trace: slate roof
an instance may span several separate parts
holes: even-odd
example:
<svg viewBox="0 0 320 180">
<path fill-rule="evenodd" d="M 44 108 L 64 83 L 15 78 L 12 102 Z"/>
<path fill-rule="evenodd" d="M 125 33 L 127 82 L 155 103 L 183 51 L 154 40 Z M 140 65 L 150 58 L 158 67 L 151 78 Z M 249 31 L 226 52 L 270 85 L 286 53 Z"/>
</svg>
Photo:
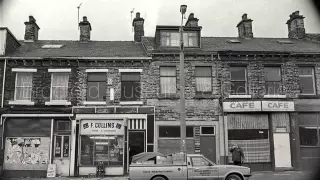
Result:
<svg viewBox="0 0 320 180">
<path fill-rule="evenodd" d="M 39 40 L 34 42 L 29 42 L 19 41 L 21 46 L 12 53 L 7 55 L 14 57 L 145 57 L 147 56 L 141 44 L 142 43 L 136 43 L 132 41 L 91 41 L 87 42 L 73 41 L 44 40 Z M 48 49 L 40 48 L 46 44 L 62 44 L 63 47 L 56 49 Z"/>
<path fill-rule="evenodd" d="M 244 39 L 236 37 L 201 37 L 201 48 L 186 48 L 185 51 L 188 52 L 215 52 L 224 51 L 247 52 L 280 52 L 301 53 L 320 53 L 320 43 L 315 41 L 305 40 L 301 40 L 285 38 L 258 38 Z M 152 52 L 156 53 L 175 52 L 179 52 L 179 47 L 175 48 L 159 47 L 157 48 L 153 37 L 148 37 L 148 42 L 153 42 L 153 46 L 155 50 Z M 278 43 L 279 39 L 281 41 L 291 41 L 293 44 L 284 44 Z M 228 40 L 238 40 L 242 43 L 232 43 Z"/>
</svg>

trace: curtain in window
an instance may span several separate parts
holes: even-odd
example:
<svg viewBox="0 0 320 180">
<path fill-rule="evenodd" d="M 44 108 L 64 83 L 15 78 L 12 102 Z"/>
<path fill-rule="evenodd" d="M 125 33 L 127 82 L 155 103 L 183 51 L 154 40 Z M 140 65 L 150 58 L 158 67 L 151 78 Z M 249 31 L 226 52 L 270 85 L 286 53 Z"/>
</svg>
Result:
<svg viewBox="0 0 320 180">
<path fill-rule="evenodd" d="M 69 75 L 65 73 L 53 73 L 52 76 L 52 100 L 67 100 L 68 88 Z"/>
<path fill-rule="evenodd" d="M 32 88 L 32 73 L 17 73 L 16 76 L 17 76 L 16 79 L 16 100 L 31 100 Z"/>
<path fill-rule="evenodd" d="M 176 92 L 176 67 L 161 67 L 160 70 L 160 86 L 161 94 L 175 94 Z"/>
<path fill-rule="evenodd" d="M 197 77 L 196 80 L 196 88 L 198 92 L 211 92 L 211 78 L 209 77 L 210 78 L 206 77 Z"/>
</svg>

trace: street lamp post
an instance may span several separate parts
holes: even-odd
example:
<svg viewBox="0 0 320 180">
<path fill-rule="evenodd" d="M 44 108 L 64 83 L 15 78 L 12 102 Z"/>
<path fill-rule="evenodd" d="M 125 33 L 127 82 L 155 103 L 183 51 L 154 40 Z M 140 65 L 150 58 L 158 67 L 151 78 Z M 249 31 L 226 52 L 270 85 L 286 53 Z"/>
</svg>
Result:
<svg viewBox="0 0 320 180">
<path fill-rule="evenodd" d="M 181 131 L 180 129 L 181 137 L 181 146 L 180 144 L 181 152 L 187 153 L 186 152 L 186 125 L 185 102 L 185 84 L 184 65 L 184 49 L 183 30 L 183 20 L 184 14 L 185 14 L 187 9 L 187 5 L 182 5 L 180 6 L 180 10 L 182 17 L 181 17 L 180 36 L 180 125 Z"/>
</svg>

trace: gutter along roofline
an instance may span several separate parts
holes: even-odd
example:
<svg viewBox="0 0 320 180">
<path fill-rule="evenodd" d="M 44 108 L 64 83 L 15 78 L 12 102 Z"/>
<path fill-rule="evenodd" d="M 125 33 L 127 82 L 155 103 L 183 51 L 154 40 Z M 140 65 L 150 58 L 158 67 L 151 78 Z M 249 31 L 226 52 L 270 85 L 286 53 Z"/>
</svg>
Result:
<svg viewBox="0 0 320 180">
<path fill-rule="evenodd" d="M 150 60 L 153 58 L 151 57 L 13 57 L 8 56 L 4 57 L 0 57 L 0 59 L 28 59 L 35 60 L 40 59 L 38 60 L 45 59 L 64 59 L 81 60 Z"/>
</svg>

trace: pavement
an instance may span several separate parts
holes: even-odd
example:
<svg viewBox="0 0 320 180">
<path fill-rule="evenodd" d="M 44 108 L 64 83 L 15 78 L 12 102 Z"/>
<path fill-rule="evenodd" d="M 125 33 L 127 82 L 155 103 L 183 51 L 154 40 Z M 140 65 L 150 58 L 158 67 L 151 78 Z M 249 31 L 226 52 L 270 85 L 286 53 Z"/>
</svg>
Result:
<svg viewBox="0 0 320 180">
<path fill-rule="evenodd" d="M 254 172 L 253 171 L 252 176 L 249 180 L 316 180 L 319 178 L 316 178 L 312 177 L 312 173 L 309 172 L 293 171 L 273 172 L 267 171 L 265 172 Z M 54 180 L 126 180 L 127 176 L 124 176 L 120 177 L 106 177 L 102 178 L 92 177 L 65 177 L 45 178 L 3 178 L 3 180 L 19 180 L 23 179 L 32 180 L 49 180 L 47 179 Z"/>
</svg>

